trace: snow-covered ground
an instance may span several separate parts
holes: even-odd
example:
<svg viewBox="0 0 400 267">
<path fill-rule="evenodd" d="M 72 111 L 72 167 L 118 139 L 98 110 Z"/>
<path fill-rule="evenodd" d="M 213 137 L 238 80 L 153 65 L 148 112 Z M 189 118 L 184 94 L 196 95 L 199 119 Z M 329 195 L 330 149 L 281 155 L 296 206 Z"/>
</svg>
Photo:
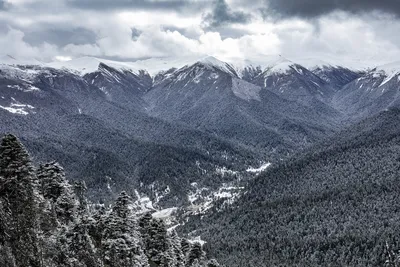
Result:
<svg viewBox="0 0 400 267">
<path fill-rule="evenodd" d="M 260 167 L 256 168 L 251 167 L 246 170 L 247 172 L 252 173 L 258 174 L 264 171 L 269 167 L 271 166 L 271 163 L 267 162 L 267 163 L 262 164 Z"/>
<path fill-rule="evenodd" d="M 152 214 L 153 217 L 156 218 L 161 219 L 165 219 L 172 216 L 174 212 L 176 212 L 178 208 L 174 207 L 173 208 L 169 208 L 157 211 Z"/>
<path fill-rule="evenodd" d="M 244 100 L 248 101 L 252 100 L 261 101 L 260 93 L 261 89 L 260 87 L 242 80 L 238 79 L 233 79 L 232 84 L 232 90 L 235 95 L 236 96 Z"/>
<path fill-rule="evenodd" d="M 209 189 L 205 187 L 199 188 L 196 182 L 191 185 L 193 189 L 188 195 L 188 199 L 191 204 L 188 208 L 192 214 L 201 214 L 205 212 L 213 207 L 216 201 L 223 200 L 227 204 L 232 204 L 240 195 L 244 189 L 244 187 L 237 186 L 228 184 L 222 184 L 218 189 L 214 191 Z"/>
<path fill-rule="evenodd" d="M 188 240 L 190 244 L 191 242 L 192 244 L 197 243 L 201 245 L 202 247 L 206 242 L 207 241 L 202 240 L 200 236 L 197 236 L 193 238 Z"/>
<path fill-rule="evenodd" d="M 0 105 L 0 109 L 2 109 L 14 114 L 23 115 L 27 115 L 31 113 L 35 113 L 33 110 L 36 108 L 32 106 L 27 104 L 23 104 L 17 101 L 13 98 L 12 99 L 11 105 L 7 106 Z"/>
</svg>

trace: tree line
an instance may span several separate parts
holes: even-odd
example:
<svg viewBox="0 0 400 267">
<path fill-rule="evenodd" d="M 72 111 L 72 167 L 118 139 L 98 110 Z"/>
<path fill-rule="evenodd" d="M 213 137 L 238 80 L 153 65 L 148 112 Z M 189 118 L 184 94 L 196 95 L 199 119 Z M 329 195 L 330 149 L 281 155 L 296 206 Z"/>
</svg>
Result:
<svg viewBox="0 0 400 267">
<path fill-rule="evenodd" d="M 208 260 L 201 245 L 179 237 L 175 231 L 168 231 L 162 220 L 153 218 L 150 213 L 135 214 L 130 196 L 122 191 L 112 206 L 108 206 L 92 203 L 84 196 L 87 189 L 84 182 L 69 183 L 62 167 L 56 162 L 44 163 L 35 168 L 26 149 L 14 135 L 8 134 L 2 138 L 0 146 L 0 266 L 9 267 L 131 267 L 184 267 L 188 266 L 199 267 L 209 267 L 220 266 L 215 260 Z"/>
</svg>

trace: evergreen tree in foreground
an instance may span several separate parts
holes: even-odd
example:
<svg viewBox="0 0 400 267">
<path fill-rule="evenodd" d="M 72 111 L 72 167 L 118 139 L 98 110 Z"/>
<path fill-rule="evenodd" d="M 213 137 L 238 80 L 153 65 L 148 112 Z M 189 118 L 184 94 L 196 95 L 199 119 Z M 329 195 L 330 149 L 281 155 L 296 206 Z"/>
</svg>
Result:
<svg viewBox="0 0 400 267">
<path fill-rule="evenodd" d="M 64 224 L 66 225 L 74 220 L 76 209 L 76 200 L 71 186 L 65 176 L 64 169 L 56 162 L 54 161 L 49 163 L 41 164 L 37 171 L 37 175 L 39 186 L 39 191 L 44 198 L 45 201 L 48 201 L 47 205 L 48 211 L 46 211 L 47 218 L 54 223 L 55 221 L 59 224 Z"/>
<path fill-rule="evenodd" d="M 93 205 L 85 198 L 86 186 L 84 182 L 76 182 L 72 187 L 65 176 L 63 168 L 56 162 L 41 164 L 35 173 L 28 153 L 15 136 L 7 134 L 2 140 L 0 146 L 0 267 L 163 267 L 189 267 L 193 266 L 204 267 L 214 267 L 219 265 L 213 261 L 206 262 L 201 246 L 180 238 L 174 231 L 168 232 L 163 221 L 155 218 L 149 213 L 139 216 L 133 212 L 130 196 L 125 191 L 120 194 L 112 208 L 108 209 L 102 205 Z"/>
<path fill-rule="evenodd" d="M 119 196 L 111 212 L 106 221 L 102 239 L 104 241 L 102 245 L 104 250 L 103 254 L 105 266 L 114 267 L 132 266 L 143 267 L 149 266 L 147 260 L 142 248 L 142 244 L 136 220 L 129 206 L 132 203 L 130 197 L 123 191 Z"/>
<path fill-rule="evenodd" d="M 8 134 L 2 140 L 0 146 L 0 200 L 4 217 L 1 224 L 1 243 L 8 247 L 3 253 L 7 255 L 12 254 L 16 266 L 21 266 L 32 267 L 41 266 L 39 254 L 38 229 L 38 215 L 37 199 L 38 195 L 36 191 L 35 178 L 33 167 L 28 154 L 24 147 L 14 135 Z"/>
</svg>

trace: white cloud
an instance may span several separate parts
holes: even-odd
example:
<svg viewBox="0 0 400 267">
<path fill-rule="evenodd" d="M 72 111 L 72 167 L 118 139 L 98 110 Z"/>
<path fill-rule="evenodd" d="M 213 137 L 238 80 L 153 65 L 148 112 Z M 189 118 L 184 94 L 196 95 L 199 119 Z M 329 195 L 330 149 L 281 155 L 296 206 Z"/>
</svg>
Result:
<svg viewBox="0 0 400 267">
<path fill-rule="evenodd" d="M 41 46 L 35 47 L 28 44 L 23 40 L 24 34 L 23 32 L 12 28 L 9 28 L 7 32 L 0 35 L 0 45 L 1 51 L 4 55 L 6 54 L 16 56 L 19 58 L 30 59 L 39 59 L 48 60 L 52 58 L 57 52 L 57 47 L 45 43 Z"/>
<path fill-rule="evenodd" d="M 259 55 L 281 54 L 290 57 L 308 57 L 321 54 L 357 58 L 367 58 L 390 61 L 400 57 L 400 37 L 394 34 L 400 30 L 400 21 L 391 16 L 357 16 L 344 13 L 335 13 L 310 21 L 302 19 L 293 19 L 264 21 L 258 9 L 264 1 L 258 0 L 251 6 L 240 0 L 230 0 L 226 1 L 232 8 L 236 7 L 245 12 L 252 12 L 252 21 L 247 24 L 233 24 L 210 30 L 201 27 L 203 14 L 208 13 L 212 7 L 206 7 L 200 12 L 175 12 L 171 10 L 132 10 L 107 12 L 92 10 L 81 10 L 68 7 L 63 1 L 35 0 L 12 0 L 11 4 L 15 7 L 6 12 L 0 13 L 0 22 L 13 27 L 2 33 L 0 28 L 0 53 L 23 57 L 33 57 L 47 60 L 81 56 L 114 57 L 129 59 L 149 57 L 184 56 L 195 54 L 207 54 L 223 58 L 237 57 L 246 58 L 253 58 Z M 79 45 L 71 43 L 61 47 L 48 44 L 45 39 L 40 45 L 28 44 L 24 38 L 24 32 L 30 32 L 33 27 L 40 27 L 42 22 L 49 25 L 87 29 L 94 33 L 97 38 L 93 42 Z M 132 40 L 132 28 L 138 29 L 140 34 Z"/>
<path fill-rule="evenodd" d="M 54 59 L 55 61 L 66 62 L 64 61 L 69 61 L 73 58 L 66 56 L 55 56 Z"/>
</svg>

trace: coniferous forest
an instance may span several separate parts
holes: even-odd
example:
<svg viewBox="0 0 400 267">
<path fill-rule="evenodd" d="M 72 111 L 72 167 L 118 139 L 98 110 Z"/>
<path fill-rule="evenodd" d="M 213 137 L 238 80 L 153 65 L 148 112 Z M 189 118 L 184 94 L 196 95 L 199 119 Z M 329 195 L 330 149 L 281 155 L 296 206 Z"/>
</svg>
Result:
<svg viewBox="0 0 400 267">
<path fill-rule="evenodd" d="M 75 182 L 71 184 L 65 176 L 63 168 L 56 162 L 51 162 L 34 166 L 26 149 L 14 135 L 8 134 L 3 137 L 0 147 L 0 266 L 5 267 L 104 267 L 187 266 L 220 266 L 215 260 L 207 260 L 201 245 L 179 237 L 174 230 L 168 231 L 163 221 L 152 217 L 150 213 L 135 214 L 130 197 L 123 191 L 110 207 L 98 204 L 92 204 L 85 196 L 86 186 L 84 182 Z"/>
</svg>

